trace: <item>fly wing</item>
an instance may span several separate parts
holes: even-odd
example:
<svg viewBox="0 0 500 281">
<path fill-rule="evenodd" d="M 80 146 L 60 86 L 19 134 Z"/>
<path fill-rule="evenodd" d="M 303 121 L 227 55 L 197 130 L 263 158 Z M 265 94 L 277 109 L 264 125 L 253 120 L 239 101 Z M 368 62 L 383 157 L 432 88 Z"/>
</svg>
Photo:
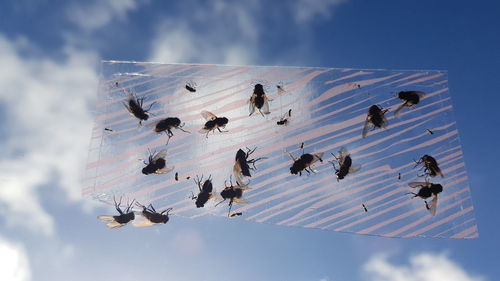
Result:
<svg viewBox="0 0 500 281">
<path fill-rule="evenodd" d="M 362 166 L 360 165 L 352 165 L 349 169 L 349 173 L 354 173 L 360 170 Z"/>
<path fill-rule="evenodd" d="M 294 162 L 297 161 L 297 158 L 296 158 L 289 152 L 285 149 L 284 152 L 287 153 Z"/>
<path fill-rule="evenodd" d="M 424 92 L 420 91 L 415 91 L 416 94 L 421 98 L 423 98 L 426 94 Z"/>
<path fill-rule="evenodd" d="M 157 174 L 165 174 L 170 172 L 170 171 L 174 170 L 175 166 L 170 166 L 172 167 L 165 166 L 165 167 L 154 172 Z"/>
<path fill-rule="evenodd" d="M 233 175 L 235 178 L 237 182 L 243 182 L 243 176 L 240 164 L 236 161 L 233 167 Z"/>
<path fill-rule="evenodd" d="M 255 111 L 255 95 L 252 95 L 251 99 L 250 97 L 249 108 L 249 115 L 252 115 Z"/>
<path fill-rule="evenodd" d="M 341 160 L 342 159 L 345 159 L 349 154 L 348 150 L 344 147 L 341 147 L 339 151 L 340 155 Z"/>
<path fill-rule="evenodd" d="M 126 225 L 127 224 L 121 224 L 115 221 L 113 222 L 111 222 L 106 225 L 108 229 L 113 229 L 122 227 Z"/>
<path fill-rule="evenodd" d="M 211 194 L 209 198 L 209 200 L 216 201 L 220 201 L 225 199 L 220 195 L 215 188 L 213 188 Z"/>
<path fill-rule="evenodd" d="M 205 128 L 203 128 L 198 131 L 198 132 L 202 134 L 206 134 L 206 133 L 210 132 L 210 130 Z"/>
<path fill-rule="evenodd" d="M 166 149 L 164 149 L 160 151 L 153 156 L 153 160 L 155 161 L 161 158 L 165 159 L 166 161 L 167 152 L 169 151 Z"/>
<path fill-rule="evenodd" d="M 142 215 L 142 212 L 137 212 L 136 214 L 136 218 L 132 223 L 133 226 L 136 227 L 146 227 L 151 226 L 156 224 L 148 219 Z"/>
<path fill-rule="evenodd" d="M 130 100 L 136 99 L 135 98 L 135 97 L 134 93 L 129 90 L 125 89 L 123 89 L 124 93 L 127 95 L 127 99 Z"/>
<path fill-rule="evenodd" d="M 397 119 L 398 117 L 399 119 L 400 111 L 405 107 L 406 103 L 402 103 L 404 104 L 399 105 L 395 111 L 394 110 L 394 115 Z"/>
<path fill-rule="evenodd" d="M 408 183 L 408 186 L 414 188 L 418 187 L 422 187 L 427 186 L 427 182 L 412 182 Z"/>
<path fill-rule="evenodd" d="M 433 217 L 434 216 L 436 215 L 436 214 L 438 199 L 437 195 L 436 197 L 435 195 L 431 202 L 429 206 L 429 211 Z"/>
<path fill-rule="evenodd" d="M 242 204 L 240 205 L 248 204 L 248 201 L 246 199 L 242 198 L 234 198 L 233 201 L 235 203 Z"/>
<path fill-rule="evenodd" d="M 270 114 L 269 105 L 268 101 L 270 100 L 266 97 L 268 96 L 264 96 L 264 103 L 261 110 L 264 114 Z"/>
<path fill-rule="evenodd" d="M 161 121 L 163 120 L 158 120 L 147 124 L 146 127 L 155 129 L 156 125 Z"/>
<path fill-rule="evenodd" d="M 370 122 L 369 117 L 367 117 L 364 123 L 362 134 L 363 139 L 364 138 L 366 137 L 369 130 L 369 128 Z"/>
<path fill-rule="evenodd" d="M 115 221 L 114 217 L 112 216 L 98 216 L 98 218 L 99 220 L 108 222 L 111 221 Z"/>
<path fill-rule="evenodd" d="M 324 153 L 322 151 L 321 153 L 311 154 L 313 155 L 313 159 L 311 163 L 312 164 L 318 161 L 318 160 L 321 161 L 322 161 L 322 158 Z"/>
<path fill-rule="evenodd" d="M 203 110 L 201 113 L 202 117 L 206 120 L 209 121 L 214 120 L 218 117 L 212 113 L 208 111 Z"/>
</svg>

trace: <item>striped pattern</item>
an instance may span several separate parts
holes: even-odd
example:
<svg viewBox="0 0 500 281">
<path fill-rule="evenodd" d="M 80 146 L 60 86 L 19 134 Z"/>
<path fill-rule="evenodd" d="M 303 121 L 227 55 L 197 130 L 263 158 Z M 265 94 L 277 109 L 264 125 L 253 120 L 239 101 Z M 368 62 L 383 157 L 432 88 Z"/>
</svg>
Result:
<svg viewBox="0 0 500 281">
<path fill-rule="evenodd" d="M 250 190 L 243 193 L 248 204 L 233 206 L 233 212 L 243 212 L 241 219 L 287 226 L 294 226 L 390 237 L 415 237 L 474 238 L 478 235 L 460 143 L 447 84 L 447 73 L 442 71 L 402 71 L 313 68 L 128 63 L 107 61 L 103 63 L 99 93 L 100 103 L 96 105 L 94 130 L 92 136 L 83 195 L 107 202 L 114 196 L 124 195 L 143 203 L 153 203 L 160 210 L 171 206 L 175 215 L 192 218 L 208 214 L 227 216 L 227 203 L 214 207 L 215 201 L 198 210 L 189 196 L 199 191 L 192 179 L 197 175 L 212 175 L 215 188 L 220 192 L 232 171 L 236 151 L 241 148 L 258 148 L 250 158 L 268 157 L 257 163 L 249 184 Z M 413 161 L 425 154 L 435 157 L 446 177 L 431 179 L 445 188 L 440 195 L 436 217 L 430 216 L 421 198 L 412 198 L 407 182 L 423 181 Z M 138 127 L 138 121 L 123 107 L 126 97 L 121 87 L 145 97 L 144 107 L 155 101 L 148 123 L 167 117 L 179 117 L 190 134 L 174 129 L 174 135 L 166 148 L 167 135 L 157 135 L 147 126 Z M 302 142 L 309 153 L 324 152 L 324 162 L 316 165 L 317 174 L 290 175 L 291 158 L 282 151 L 287 150 L 298 158 L 302 152 L 299 147 Z M 176 168 L 169 174 L 144 176 L 141 172 L 149 149 L 158 151 L 168 148 L 168 165 Z M 362 165 L 361 170 L 338 182 L 329 162 L 342 146 L 347 148 L 355 165 Z M 375 103 L 389 110 L 387 128 L 370 131 L 364 140 L 361 135 L 368 108 Z M 262 83 L 270 100 L 271 115 L 262 117 L 258 112 L 249 117 L 248 102 L 255 83 Z M 208 139 L 198 132 L 205 122 L 200 114 L 203 109 L 230 120 L 224 133 L 210 133 Z M 428 93 L 416 107 L 403 109 L 399 118 L 394 118 L 393 112 L 401 102 L 395 96 L 402 90 L 414 90 Z M 291 108 L 293 121 L 287 126 L 278 126 L 276 122 Z M 190 93 L 183 87 L 190 81 L 197 83 L 197 93 Z M 283 85 L 287 92 L 279 96 L 277 84 Z M 174 179 L 175 171 L 179 174 L 179 182 Z"/>
</svg>

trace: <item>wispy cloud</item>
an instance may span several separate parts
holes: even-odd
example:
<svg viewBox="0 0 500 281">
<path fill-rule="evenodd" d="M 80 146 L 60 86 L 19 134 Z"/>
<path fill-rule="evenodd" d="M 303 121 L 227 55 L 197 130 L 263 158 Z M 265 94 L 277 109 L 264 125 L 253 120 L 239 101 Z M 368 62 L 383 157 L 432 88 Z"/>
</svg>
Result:
<svg viewBox="0 0 500 281">
<path fill-rule="evenodd" d="M 296 22 L 300 24 L 305 24 L 317 18 L 323 19 L 327 19 L 331 17 L 333 12 L 336 7 L 348 1 L 349 0 L 298 0 L 292 4 L 292 14 Z"/>
<path fill-rule="evenodd" d="M 93 53 L 78 51 L 68 47 L 62 52 L 64 59 L 59 62 L 41 57 L 26 57 L 20 54 L 37 53 L 26 40 L 9 40 L 0 34 L 0 62 L 0 105 L 6 114 L 4 132 L 1 148 L 3 156 L 0 161 L 0 212 L 6 219 L 7 225 L 26 227 L 38 233 L 53 234 L 54 224 L 53 219 L 42 206 L 38 193 L 60 192 L 72 201 L 80 199 L 80 182 L 83 171 L 92 123 L 90 111 L 90 104 L 97 88 L 96 57 Z M 58 188 L 41 186 L 55 183 Z"/>
<path fill-rule="evenodd" d="M 193 4 L 183 9 L 176 15 L 175 19 L 167 18 L 158 25 L 156 35 L 152 41 L 150 60 L 161 62 L 190 62 L 236 64 L 246 64 L 255 62 L 255 50 L 258 43 L 259 33 L 259 26 L 255 17 L 260 8 L 259 1 L 236 2 L 222 1 L 214 1 L 205 5 Z"/>
<path fill-rule="evenodd" d="M 85 31 L 92 31 L 105 26 L 115 19 L 122 20 L 126 19 L 127 12 L 134 10 L 139 6 L 139 0 L 104 0 L 102 1 L 94 1 L 91 3 L 83 5 L 81 3 L 69 6 L 66 13 L 68 19 L 76 24 Z"/>
<path fill-rule="evenodd" d="M 422 253 L 411 257 L 408 265 L 396 265 L 389 262 L 387 255 L 377 255 L 371 258 L 367 264 L 363 268 L 369 277 L 365 280 L 372 281 L 481 281 L 485 279 L 479 277 L 470 275 L 466 270 L 456 263 L 451 260 L 446 254 Z"/>
<path fill-rule="evenodd" d="M 0 237 L 0 262 L 1 266 L 0 275 L 0 280 L 7 281 L 26 281 L 31 280 L 31 270 L 29 260 L 25 250 L 21 245 L 12 242 Z"/>
</svg>

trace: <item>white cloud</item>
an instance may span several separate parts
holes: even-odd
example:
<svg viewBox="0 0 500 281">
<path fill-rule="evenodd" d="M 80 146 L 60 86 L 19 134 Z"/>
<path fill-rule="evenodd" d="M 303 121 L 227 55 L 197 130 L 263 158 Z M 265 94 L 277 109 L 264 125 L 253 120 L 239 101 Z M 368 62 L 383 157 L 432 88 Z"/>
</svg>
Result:
<svg viewBox="0 0 500 281">
<path fill-rule="evenodd" d="M 255 63 L 255 50 L 257 46 L 259 37 L 259 27 L 256 17 L 260 8 L 259 1 L 232 2 L 219 0 L 211 2 L 206 6 L 195 4 L 180 10 L 182 14 L 177 14 L 175 19 L 167 19 L 158 25 L 156 35 L 152 42 L 152 46 L 150 54 L 150 60 L 158 62 L 187 62 L 210 63 L 229 64 L 233 65 Z M 196 28 L 201 25 L 205 27 L 210 26 L 209 30 Z"/>
<path fill-rule="evenodd" d="M 483 280 L 481 277 L 473 276 L 468 273 L 461 267 L 450 259 L 444 254 L 439 254 L 423 253 L 411 257 L 408 265 L 395 265 L 390 263 L 385 255 L 377 255 L 370 259 L 364 267 L 365 273 L 367 271 L 369 278 L 365 280 L 373 281 L 479 281 Z"/>
<path fill-rule="evenodd" d="M 81 28 L 87 31 L 92 31 L 103 27 L 115 19 L 121 20 L 125 20 L 127 12 L 134 10 L 138 7 L 138 0 L 103 0 L 101 1 L 95 1 L 91 4 L 83 5 L 79 4 L 70 6 L 66 11 L 67 16 L 69 20 L 77 24 Z"/>
<path fill-rule="evenodd" d="M 33 53 L 27 40 L 10 41 L 0 34 L 0 62 L 0 105 L 5 113 L 3 129 L 7 133 L 2 138 L 0 166 L 0 215 L 4 216 L 9 226 L 22 226 L 46 235 L 52 235 L 54 226 L 53 218 L 44 210 L 37 193 L 61 192 L 72 201 L 81 199 L 80 184 L 87 154 L 92 121 L 89 107 L 97 89 L 96 58 L 94 54 L 79 51 L 69 48 L 64 49 L 64 59 L 58 62 L 42 57 L 23 57 L 21 53 Z M 60 188 L 49 187 L 41 189 L 41 186 L 55 181 Z"/>
<path fill-rule="evenodd" d="M 24 249 L 21 245 L 15 244 L 0 237 L 0 263 L 1 267 L 0 274 L 0 280 L 5 281 L 27 281 L 31 279 L 31 271 L 28 257 Z"/>
<path fill-rule="evenodd" d="M 347 0 L 300 0 L 293 3 L 292 8 L 292 13 L 296 22 L 302 24 L 304 24 L 318 17 L 327 19 L 330 18 L 334 8 L 335 7 L 343 3 L 347 2 Z"/>
</svg>

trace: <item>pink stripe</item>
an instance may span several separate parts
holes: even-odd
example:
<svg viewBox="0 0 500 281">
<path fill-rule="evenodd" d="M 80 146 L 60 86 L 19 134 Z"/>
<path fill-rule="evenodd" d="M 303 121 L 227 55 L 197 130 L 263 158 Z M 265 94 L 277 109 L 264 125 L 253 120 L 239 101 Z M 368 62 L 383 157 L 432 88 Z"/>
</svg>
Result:
<svg viewBox="0 0 500 281">
<path fill-rule="evenodd" d="M 463 231 L 452 236 L 450 237 L 453 238 L 478 238 L 478 230 L 476 225 L 474 225 L 464 230 Z"/>
</svg>

